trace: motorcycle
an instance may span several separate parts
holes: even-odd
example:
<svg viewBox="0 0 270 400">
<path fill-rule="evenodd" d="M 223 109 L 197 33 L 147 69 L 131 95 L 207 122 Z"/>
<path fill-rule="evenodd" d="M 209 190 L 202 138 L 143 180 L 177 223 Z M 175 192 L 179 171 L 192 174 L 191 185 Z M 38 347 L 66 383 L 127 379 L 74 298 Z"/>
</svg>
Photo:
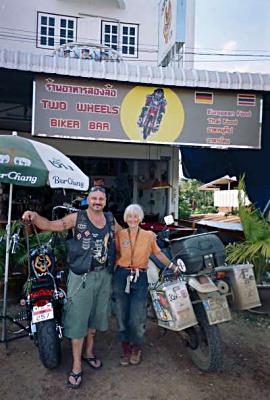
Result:
<svg viewBox="0 0 270 400">
<path fill-rule="evenodd" d="M 21 241 L 22 236 L 22 232 L 24 232 L 28 257 L 28 275 L 23 288 L 23 294 L 20 303 L 23 308 L 21 312 L 12 317 L 8 316 L 6 318 L 10 324 L 9 331 L 15 335 L 9 340 L 13 340 L 27 335 L 33 340 L 39 351 L 40 358 L 44 366 L 49 369 L 53 369 L 59 366 L 61 358 L 61 341 L 63 337 L 62 316 L 63 307 L 66 301 L 66 294 L 64 288 L 64 270 L 57 270 L 57 260 L 55 254 L 55 250 L 56 242 L 59 238 L 59 234 L 53 233 L 48 241 L 41 244 L 35 226 L 21 223 L 15 232 L 11 235 L 10 248 L 11 254 L 15 254 L 19 246 L 24 246 Z M 72 204 L 65 203 L 62 205 L 54 207 L 52 214 L 52 220 L 62 218 L 65 214 L 76 212 L 79 210 Z M 30 246 L 29 241 L 28 229 L 29 227 L 33 230 L 37 244 Z"/>
<path fill-rule="evenodd" d="M 11 237 L 11 253 L 15 254 L 23 229 L 26 233 L 26 244 L 28 252 L 28 275 L 23 290 L 23 295 L 20 304 L 25 308 L 13 320 L 13 322 L 23 328 L 28 334 L 38 348 L 41 361 L 46 368 L 51 369 L 58 367 L 60 363 L 61 354 L 60 343 L 63 336 L 61 323 L 62 309 L 65 301 L 66 295 L 65 291 L 60 286 L 63 279 L 63 271 L 57 271 L 56 266 L 56 258 L 54 251 L 56 236 L 53 234 L 47 243 L 41 244 L 38 236 L 34 228 L 35 233 L 38 244 L 29 249 L 29 239 L 27 231 L 27 226 L 20 224 L 17 232 Z"/>
<path fill-rule="evenodd" d="M 230 309 L 239 310 L 246 310 L 260 306 L 260 301 L 253 271 L 253 265 L 249 264 L 229 265 L 225 264 L 225 247 L 215 232 L 196 234 L 180 238 L 170 238 L 170 230 L 166 229 L 157 234 L 157 242 L 164 253 L 179 267 L 180 275 L 177 277 L 154 257 L 151 257 L 148 267 L 148 275 L 150 298 L 150 305 L 154 310 L 159 326 L 179 333 L 186 345 L 187 350 L 194 364 L 204 372 L 214 372 L 222 369 L 223 361 L 223 346 L 218 324 L 232 320 Z M 167 216 L 164 221 L 168 225 L 175 221 L 172 216 Z M 153 314 L 150 309 L 149 314 Z"/>
<path fill-rule="evenodd" d="M 142 109 L 141 114 L 139 118 L 137 123 L 138 127 L 142 128 L 142 132 L 144 140 L 148 138 L 152 132 L 156 132 L 159 130 L 161 121 L 164 113 L 165 113 L 166 99 L 165 101 L 163 89 L 156 89 L 153 94 L 147 96 L 145 105 Z"/>
<path fill-rule="evenodd" d="M 224 280 L 225 272 L 217 268 L 224 264 L 225 258 L 224 245 L 215 233 L 196 234 L 176 239 L 169 239 L 169 229 L 157 233 L 157 241 L 163 252 L 171 259 L 174 264 L 178 265 L 181 272 L 178 278 L 152 256 L 148 267 L 150 284 L 149 288 L 151 300 L 150 304 L 153 308 L 157 319 L 158 325 L 166 329 L 177 332 L 185 342 L 187 350 L 194 364 L 203 371 L 208 372 L 218 371 L 222 368 L 223 358 L 223 350 L 222 341 L 218 325 L 223 322 L 232 320 L 227 298 L 231 293 L 229 284 Z"/>
</svg>

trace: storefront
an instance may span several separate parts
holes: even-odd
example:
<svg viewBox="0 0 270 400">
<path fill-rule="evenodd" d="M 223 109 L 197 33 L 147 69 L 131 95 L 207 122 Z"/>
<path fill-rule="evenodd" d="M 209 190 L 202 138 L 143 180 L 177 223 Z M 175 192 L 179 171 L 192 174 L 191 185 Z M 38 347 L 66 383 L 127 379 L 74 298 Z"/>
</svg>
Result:
<svg viewBox="0 0 270 400">
<path fill-rule="evenodd" d="M 0 110 L 0 134 L 10 134 L 14 129 L 21 135 L 50 144 L 69 156 L 90 178 L 91 185 L 95 178 L 102 178 L 108 193 L 108 205 L 120 218 L 126 205 L 136 201 L 143 206 L 147 219 L 161 221 L 164 215 L 171 213 L 178 217 L 179 145 L 214 148 L 260 148 L 261 138 L 260 134 L 262 94 L 256 91 L 259 80 L 248 77 L 251 88 L 249 93 L 244 92 L 245 79 L 239 78 L 238 90 L 232 90 L 236 85 L 224 72 L 212 75 L 213 81 L 203 81 L 204 75 L 191 73 L 175 75 L 171 69 L 135 69 L 128 65 L 95 64 L 91 69 L 83 69 L 87 64 L 73 60 L 44 60 L 38 57 L 26 67 L 24 58 L 17 57 L 10 60 L 2 58 L 1 81 L 3 100 Z M 17 216 L 23 208 L 31 207 L 47 215 L 52 207 L 64 201 L 73 201 L 78 194 L 72 193 L 51 193 L 48 188 L 32 193 L 15 188 L 15 200 L 18 204 Z M 5 203 L 5 188 L 0 190 L 0 202 Z M 2 219 L 5 214 L 2 206 Z"/>
</svg>

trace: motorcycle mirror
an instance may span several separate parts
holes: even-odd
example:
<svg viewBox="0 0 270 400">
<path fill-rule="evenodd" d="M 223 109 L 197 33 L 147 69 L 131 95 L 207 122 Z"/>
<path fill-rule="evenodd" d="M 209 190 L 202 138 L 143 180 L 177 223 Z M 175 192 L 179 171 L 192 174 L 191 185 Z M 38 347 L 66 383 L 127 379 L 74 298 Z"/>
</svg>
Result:
<svg viewBox="0 0 270 400">
<path fill-rule="evenodd" d="M 168 215 L 164 217 L 164 220 L 166 225 L 170 225 L 174 223 L 174 219 L 172 215 Z"/>
<path fill-rule="evenodd" d="M 176 264 L 177 262 L 177 265 L 179 268 L 181 272 L 186 272 L 186 268 L 185 264 L 181 258 L 178 258 Z"/>
</svg>

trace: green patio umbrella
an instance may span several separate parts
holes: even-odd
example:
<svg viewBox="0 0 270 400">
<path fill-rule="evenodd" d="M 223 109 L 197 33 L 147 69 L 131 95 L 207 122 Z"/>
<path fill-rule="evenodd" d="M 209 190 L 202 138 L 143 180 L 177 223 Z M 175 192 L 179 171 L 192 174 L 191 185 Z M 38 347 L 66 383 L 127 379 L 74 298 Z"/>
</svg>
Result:
<svg viewBox="0 0 270 400">
<path fill-rule="evenodd" d="M 9 264 L 10 234 L 12 203 L 13 185 L 32 187 L 40 187 L 48 185 L 52 188 L 72 189 L 82 191 L 86 191 L 89 186 L 89 178 L 66 156 L 56 149 L 49 145 L 25 138 L 17 136 L 16 131 L 11 135 L 0 135 L 0 182 L 6 183 L 10 184 L 9 193 L 9 199 L 7 227 L 5 270 L 4 285 L 3 312 L 4 324 L 5 328 L 6 306 Z M 2 341 L 5 341 L 5 330 L 3 327 L 2 332 Z"/>
</svg>

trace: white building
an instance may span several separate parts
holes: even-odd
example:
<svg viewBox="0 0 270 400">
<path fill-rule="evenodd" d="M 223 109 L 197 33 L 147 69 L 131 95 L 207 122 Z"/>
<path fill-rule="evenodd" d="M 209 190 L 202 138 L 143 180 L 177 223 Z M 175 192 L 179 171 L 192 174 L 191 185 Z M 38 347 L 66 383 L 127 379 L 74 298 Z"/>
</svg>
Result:
<svg viewBox="0 0 270 400">
<path fill-rule="evenodd" d="M 169 58 L 181 53 L 181 43 L 186 45 L 189 49 L 193 47 L 194 0 L 170 0 L 155 1 L 135 0 L 49 0 L 45 2 L 41 0 L 2 0 L 0 18 L 0 134 L 9 134 L 15 130 L 21 135 L 35 139 L 52 145 L 72 158 L 89 176 L 92 183 L 95 176 L 104 178 L 106 186 L 111 189 L 112 201 L 116 203 L 118 213 L 122 213 L 125 206 L 132 202 L 139 202 L 148 216 L 161 219 L 164 215 L 173 212 L 178 215 L 179 145 L 243 147 L 259 148 L 260 106 L 263 93 L 270 90 L 270 79 L 268 75 L 211 72 L 179 68 L 181 61 L 172 63 L 166 68 L 157 65 L 161 50 L 168 50 Z M 158 89 L 166 95 L 161 117 L 151 135 L 145 133 L 138 122 L 145 107 L 145 101 Z M 189 19 L 180 33 L 167 15 L 171 6 L 171 18 L 176 4 L 187 4 L 186 13 Z M 162 13 L 167 16 L 163 21 L 163 37 L 167 45 L 159 48 L 160 39 L 158 22 Z M 105 46 L 115 47 L 122 60 L 115 58 L 115 53 L 108 51 Z M 60 88 L 60 92 L 46 90 L 47 82 Z M 116 97 L 105 96 L 107 89 L 117 93 Z M 245 92 L 251 105 L 251 111 L 245 104 Z M 213 117 L 225 112 L 227 118 Z M 237 113 L 241 116 L 237 122 L 232 116 Z M 85 107 L 86 111 L 78 110 L 78 105 Z M 206 118 L 208 109 L 212 118 Z M 166 53 L 161 64 L 166 63 Z M 63 51 L 56 51 L 61 44 Z M 51 119 L 56 128 L 52 130 Z"/>
<path fill-rule="evenodd" d="M 53 56 L 54 50 L 67 43 L 76 43 L 108 46 L 118 51 L 125 61 L 136 63 L 142 63 L 155 66 L 158 62 L 159 44 L 159 26 L 164 22 L 160 20 L 162 3 L 170 9 L 176 5 L 177 0 L 96 0 L 23 0 L 2 0 L 0 7 L 0 48 L 5 48 L 49 56 Z M 182 31 L 181 37 L 184 42 L 180 43 L 174 51 L 174 60 L 179 59 L 179 64 L 183 65 L 183 46 L 188 47 L 189 53 L 194 46 L 194 0 L 181 0 L 185 7 L 182 14 L 180 23 Z M 192 56 L 187 55 L 186 68 L 192 68 Z"/>
</svg>

